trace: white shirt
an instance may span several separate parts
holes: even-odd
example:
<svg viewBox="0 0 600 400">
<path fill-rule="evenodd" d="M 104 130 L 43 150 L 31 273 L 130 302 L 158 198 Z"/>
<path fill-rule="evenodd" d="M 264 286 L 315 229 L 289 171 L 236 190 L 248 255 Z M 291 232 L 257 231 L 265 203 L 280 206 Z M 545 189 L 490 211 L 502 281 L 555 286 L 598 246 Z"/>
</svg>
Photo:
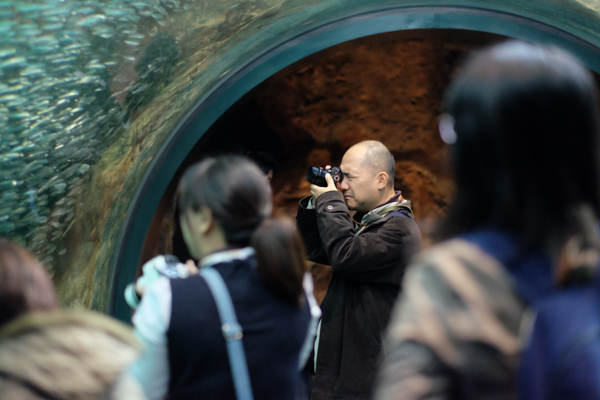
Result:
<svg viewBox="0 0 600 400">
<path fill-rule="evenodd" d="M 164 276 L 155 281 L 147 288 L 137 309 L 132 319 L 135 334 L 145 348 L 145 353 L 129 368 L 132 374 L 139 382 L 149 400 L 164 399 L 167 394 L 170 377 L 167 336 L 171 316 L 172 294 L 169 279 Z M 300 353 L 300 364 L 298 368 L 302 368 L 310 355 L 321 311 L 314 297 L 312 277 L 310 273 L 306 273 L 303 280 L 303 284 L 311 314 L 311 320 L 305 341 Z M 239 259 L 242 260 L 254 255 L 254 249 L 250 247 L 219 252 L 209 255 L 201 260 L 200 267 Z"/>
</svg>

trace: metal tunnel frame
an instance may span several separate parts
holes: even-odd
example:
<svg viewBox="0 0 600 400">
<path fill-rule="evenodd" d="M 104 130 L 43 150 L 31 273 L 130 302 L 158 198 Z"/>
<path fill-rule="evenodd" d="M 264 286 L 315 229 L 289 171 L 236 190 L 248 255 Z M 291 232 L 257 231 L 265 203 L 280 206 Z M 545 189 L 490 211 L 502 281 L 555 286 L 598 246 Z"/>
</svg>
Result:
<svg viewBox="0 0 600 400">
<path fill-rule="evenodd" d="M 467 6 L 418 6 L 390 8 L 383 4 L 379 10 L 364 12 L 310 28 L 305 32 L 270 49 L 250 60 L 237 71 L 223 78 L 212 92 L 204 94 L 171 134 L 149 166 L 142 182 L 139 186 L 132 201 L 120 234 L 120 242 L 116 246 L 112 262 L 113 278 L 109 308 L 111 315 L 128 322 L 131 313 L 124 300 L 123 293 L 127 284 L 133 281 L 142 247 L 147 230 L 161 198 L 177 170 L 191 149 L 215 121 L 233 104 L 263 81 L 288 66 L 312 54 L 344 42 L 372 35 L 396 31 L 426 29 L 458 29 L 491 33 L 532 42 L 557 45 L 571 52 L 592 70 L 600 73 L 600 51 L 598 43 L 593 43 L 586 32 L 554 27 L 543 21 L 522 15 L 516 10 L 514 14 Z"/>
</svg>

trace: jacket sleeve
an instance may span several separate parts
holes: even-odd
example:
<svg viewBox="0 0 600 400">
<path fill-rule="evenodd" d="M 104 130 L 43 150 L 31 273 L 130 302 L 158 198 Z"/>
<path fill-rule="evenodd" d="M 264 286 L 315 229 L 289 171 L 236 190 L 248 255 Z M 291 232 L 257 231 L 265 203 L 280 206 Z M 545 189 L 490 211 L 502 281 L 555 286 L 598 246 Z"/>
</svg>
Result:
<svg viewBox="0 0 600 400">
<path fill-rule="evenodd" d="M 321 264 L 330 265 L 330 261 L 326 254 L 318 228 L 316 210 L 306 208 L 311 197 L 309 196 L 300 200 L 299 208 L 296 217 L 298 230 L 303 240 L 308 259 L 313 262 Z"/>
<path fill-rule="evenodd" d="M 445 367 L 428 347 L 416 342 L 402 342 L 396 344 L 382 366 L 379 375 L 374 400 L 444 400 L 453 398 L 451 384 L 450 375 Z"/>
<path fill-rule="evenodd" d="M 170 374 L 168 358 L 167 332 L 170 321 L 170 317 L 172 300 L 171 287 L 168 279 L 161 277 L 148 287 L 132 319 L 135 335 L 142 344 L 145 350 L 141 357 L 129 367 L 129 372 L 138 382 L 149 400 L 161 400 L 167 396 Z"/>
<path fill-rule="evenodd" d="M 417 272 L 411 269 L 405 278 L 404 289 L 398 302 L 394 308 L 384 345 L 385 356 L 378 374 L 374 400 L 394 400 L 398 399 L 409 400 L 443 400 L 460 397 L 452 395 L 452 372 L 440 359 L 433 348 L 427 342 L 426 335 L 422 329 L 424 323 L 436 332 L 440 342 L 445 344 L 449 342 L 446 331 L 442 329 L 443 325 L 432 314 L 423 315 L 423 308 L 429 306 L 429 301 L 423 297 L 421 277 L 424 275 L 422 270 Z M 430 330 L 426 328 L 425 333 Z"/>
<path fill-rule="evenodd" d="M 356 236 L 354 225 L 342 196 L 340 192 L 326 192 L 317 199 L 316 206 L 316 217 L 319 232 L 327 255 L 335 272 L 343 275 L 348 278 L 363 282 L 371 282 L 394 283 L 399 285 L 405 268 L 411 258 L 420 250 L 421 242 L 420 233 L 414 220 L 407 217 L 397 216 L 387 217 L 387 221 L 378 224 L 377 228 L 367 229 Z"/>
<path fill-rule="evenodd" d="M 522 344 L 518 335 L 523 318 L 523 305 L 513 292 L 509 281 L 503 278 L 503 271 L 480 257 L 471 257 L 464 246 L 451 251 L 440 251 L 435 249 L 419 257 L 418 263 L 410 266 L 405 277 L 403 292 L 393 311 L 384 346 L 386 357 L 380 371 L 376 400 L 395 398 L 393 393 L 408 393 L 401 399 L 443 399 L 450 398 L 515 399 L 517 367 Z"/>
</svg>

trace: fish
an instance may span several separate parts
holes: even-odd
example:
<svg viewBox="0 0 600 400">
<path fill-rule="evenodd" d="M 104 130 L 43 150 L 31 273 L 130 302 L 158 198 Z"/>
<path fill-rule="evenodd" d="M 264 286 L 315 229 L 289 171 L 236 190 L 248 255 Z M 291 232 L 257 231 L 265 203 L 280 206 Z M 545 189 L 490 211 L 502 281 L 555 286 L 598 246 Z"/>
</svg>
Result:
<svg viewBox="0 0 600 400">
<path fill-rule="evenodd" d="M 36 0 L 0 1 L 0 232 L 24 243 L 52 270 L 56 261 L 70 251 L 57 243 L 78 219 L 76 208 L 82 188 L 81 180 L 91 173 L 104 151 L 119 140 L 134 119 L 130 106 L 118 102 L 113 95 L 125 87 L 124 94 L 138 96 L 136 106 L 141 110 L 165 90 L 176 65 L 180 62 L 178 40 L 169 36 L 163 27 L 189 18 L 190 9 L 202 10 L 204 6 L 197 5 L 191 0 L 109 0 Z M 111 90 L 114 79 L 127 64 L 137 72 L 119 90 Z"/>
<path fill-rule="evenodd" d="M 102 14 L 93 14 L 92 16 L 86 17 L 82 19 L 78 22 L 75 24 L 78 26 L 85 27 L 89 27 L 101 22 L 105 21 L 107 19 L 106 15 Z"/>
<path fill-rule="evenodd" d="M 4 60 L 4 61 L 0 62 L 0 69 L 3 69 L 9 67 L 14 67 L 21 66 L 26 64 L 27 60 L 24 56 L 16 56 Z M 1 30 L 0 28 L 0 32 L 1 34 Z"/>
<path fill-rule="evenodd" d="M 5 48 L 0 48 L 0 58 L 4 58 L 10 56 L 12 56 L 16 54 L 17 50 L 15 47 L 3 47 Z"/>
</svg>

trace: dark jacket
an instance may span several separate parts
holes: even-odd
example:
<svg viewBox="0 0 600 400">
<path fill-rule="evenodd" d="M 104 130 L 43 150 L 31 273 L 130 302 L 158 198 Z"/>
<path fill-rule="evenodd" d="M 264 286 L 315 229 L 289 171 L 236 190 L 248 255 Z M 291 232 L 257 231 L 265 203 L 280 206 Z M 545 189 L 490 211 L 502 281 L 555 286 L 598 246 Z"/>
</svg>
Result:
<svg viewBox="0 0 600 400">
<path fill-rule="evenodd" d="M 438 244 L 419 256 L 408 269 L 401 298 L 393 313 L 385 344 L 387 352 L 380 374 L 375 399 L 380 400 L 428 400 L 432 399 L 457 400 L 516 400 L 516 374 L 525 331 L 528 321 L 525 305 L 514 292 L 510 279 L 499 262 L 482 249 L 463 239 L 455 239 Z M 491 247 L 503 247 L 501 242 L 494 240 Z"/>
<path fill-rule="evenodd" d="M 521 399 L 536 400 L 583 399 L 600 400 L 600 277 L 597 273 L 593 278 L 582 275 L 562 287 L 556 284 L 554 271 L 556 267 L 548 256 L 540 251 L 531 250 L 521 255 L 517 238 L 509 233 L 497 230 L 484 230 L 464 235 L 464 239 L 477 246 L 500 262 L 513 279 L 513 291 L 527 306 L 529 315 L 535 315 L 535 321 L 530 335 L 526 336 L 521 333 L 526 345 L 520 355 L 517 376 L 517 397 Z"/>
<path fill-rule="evenodd" d="M 522 250 L 516 236 L 499 230 L 480 230 L 436 245 L 420 256 L 409 268 L 405 278 L 403 296 L 394 310 L 386 341 L 387 356 L 379 377 L 376 400 L 423 400 L 427 399 L 494 400 L 600 399 L 600 276 L 589 282 L 579 282 L 560 288 L 556 286 L 552 260 L 542 251 L 532 249 Z"/>
<path fill-rule="evenodd" d="M 302 200 L 297 216 L 298 228 L 304 240 L 309 259 L 315 262 L 331 265 L 333 269 L 333 276 L 321 307 L 323 311 L 312 399 L 370 399 L 377 367 L 382 354 L 382 339 L 394 303 L 399 293 L 405 268 L 411 257 L 420 251 L 421 245 L 420 231 L 414 219 L 402 211 L 394 211 L 368 224 L 358 234 L 340 192 L 326 192 L 317 199 L 314 209 L 306 209 L 308 198 Z"/>
<path fill-rule="evenodd" d="M 296 399 L 300 384 L 299 353 L 307 335 L 311 312 L 306 301 L 301 308 L 284 301 L 265 288 L 259 280 L 252 259 L 236 260 L 214 265 L 226 284 L 233 301 L 237 318 L 243 329 L 243 342 L 254 399 Z M 168 399 L 207 399 L 231 400 L 236 399 L 225 341 L 221 331 L 221 324 L 215 302 L 205 281 L 200 275 L 187 278 L 171 280 L 172 296 L 172 314 L 167 334 L 171 377 Z"/>
</svg>

